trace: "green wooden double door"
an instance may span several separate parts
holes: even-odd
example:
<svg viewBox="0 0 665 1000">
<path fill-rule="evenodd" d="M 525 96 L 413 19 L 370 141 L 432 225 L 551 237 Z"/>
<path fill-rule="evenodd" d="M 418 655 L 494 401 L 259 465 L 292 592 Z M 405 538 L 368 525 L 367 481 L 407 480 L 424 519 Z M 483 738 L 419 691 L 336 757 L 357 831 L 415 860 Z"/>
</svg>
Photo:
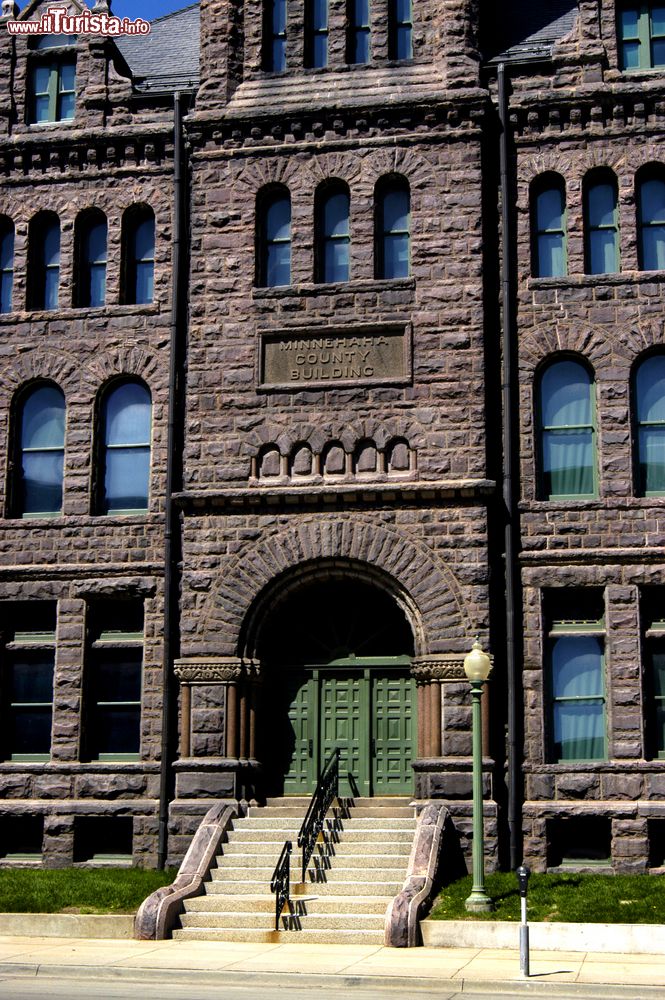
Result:
<svg viewBox="0 0 665 1000">
<path fill-rule="evenodd" d="M 347 795 L 403 795 L 412 793 L 415 728 L 415 685 L 406 665 L 390 665 L 345 669 L 334 667 L 281 669 L 270 686 L 268 712 L 272 720 L 272 736 L 266 759 L 269 784 L 273 793 L 279 791 L 286 795 L 307 794 L 314 790 L 318 775 L 335 748 L 339 747 L 341 793 Z"/>
</svg>

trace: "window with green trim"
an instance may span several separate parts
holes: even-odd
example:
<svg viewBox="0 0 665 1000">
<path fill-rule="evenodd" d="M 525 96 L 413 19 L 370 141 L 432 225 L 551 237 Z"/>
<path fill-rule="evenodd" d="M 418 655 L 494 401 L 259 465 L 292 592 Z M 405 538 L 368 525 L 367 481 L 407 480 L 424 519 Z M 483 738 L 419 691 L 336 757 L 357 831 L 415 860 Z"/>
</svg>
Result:
<svg viewBox="0 0 665 1000">
<path fill-rule="evenodd" d="M 538 382 L 537 397 L 540 499 L 587 499 L 597 496 L 597 478 L 594 383 L 591 374 L 583 364 L 570 357 L 551 362 L 543 371 Z"/>
<path fill-rule="evenodd" d="M 665 759 L 665 588 L 649 587 L 642 592 L 641 597 L 644 686 L 645 720 L 645 756 L 649 759 Z"/>
<path fill-rule="evenodd" d="M 138 760 L 140 748 L 141 695 L 144 635 L 143 604 L 141 600 L 119 600 L 96 601 L 90 604 L 88 614 L 86 671 L 85 757 L 94 760 Z"/>
<path fill-rule="evenodd" d="M 14 761 L 46 761 L 50 760 L 53 707 L 53 681 L 55 657 L 56 617 L 56 602 L 4 602 L 0 610 L 4 652 L 1 677 L 2 693 L 2 759 Z"/>
<path fill-rule="evenodd" d="M 44 35 L 33 41 L 29 65 L 28 84 L 27 119 L 29 124 L 38 124 L 72 120 L 75 112 L 76 76 L 76 55 L 74 46 L 77 37 L 70 35 Z"/>
<path fill-rule="evenodd" d="M 644 3 L 626 2 L 618 5 L 618 30 L 619 58 L 621 70 L 632 71 L 665 67 L 665 3 Z"/>
<path fill-rule="evenodd" d="M 593 760 L 605 760 L 607 755 L 605 680 L 604 675 L 604 639 L 605 631 L 602 593 L 598 591 L 583 591 L 569 590 L 564 593 L 551 592 L 546 595 L 547 661 L 549 680 L 549 712 L 550 758 L 553 762 Z"/>
<path fill-rule="evenodd" d="M 585 269 L 587 274 L 616 274 L 620 269 L 618 202 L 616 176 L 610 171 L 597 171 L 586 179 L 584 193 L 585 251 Z"/>
<path fill-rule="evenodd" d="M 125 380 L 112 383 L 102 395 L 101 406 L 101 441 L 99 467 L 100 490 L 99 503 L 99 512 L 104 514 L 127 515 L 147 511 L 149 502 L 152 409 L 150 390 L 139 380 Z"/>
<path fill-rule="evenodd" d="M 636 492 L 640 496 L 665 496 L 665 354 L 659 353 L 650 355 L 638 364 L 634 372 L 633 395 L 635 439 Z"/>
<path fill-rule="evenodd" d="M 532 269 L 533 277 L 561 277 L 567 275 L 567 225 L 565 184 L 563 178 L 555 174 L 546 174 L 536 179 L 531 190 Z"/>
</svg>

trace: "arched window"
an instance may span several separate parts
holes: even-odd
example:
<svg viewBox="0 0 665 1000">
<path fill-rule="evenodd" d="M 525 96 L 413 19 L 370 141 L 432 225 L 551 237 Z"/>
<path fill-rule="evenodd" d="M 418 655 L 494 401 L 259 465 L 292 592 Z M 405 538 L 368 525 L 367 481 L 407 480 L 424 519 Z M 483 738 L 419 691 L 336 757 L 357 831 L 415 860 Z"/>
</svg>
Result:
<svg viewBox="0 0 665 1000">
<path fill-rule="evenodd" d="M 127 304 L 148 304 L 153 301 L 154 287 L 155 243 L 155 216 L 150 206 L 133 206 L 125 212 L 123 219 L 123 254 L 124 258 L 123 275 L 123 301 Z"/>
<path fill-rule="evenodd" d="M 584 193 L 585 249 L 586 257 L 586 274 L 608 274 L 617 273 L 620 268 L 620 259 L 617 190 L 616 177 L 609 171 L 599 171 L 593 173 L 586 183 Z"/>
<path fill-rule="evenodd" d="M 560 277 L 567 275 L 566 214 L 565 185 L 562 178 L 555 175 L 546 175 L 533 184 L 531 196 L 532 234 L 532 271 L 534 277 Z"/>
<path fill-rule="evenodd" d="M 0 217 L 0 313 L 6 313 L 12 311 L 12 300 L 14 265 L 14 227 L 12 221 L 6 217 Z"/>
<path fill-rule="evenodd" d="M 638 248 L 639 266 L 641 270 L 665 270 L 665 174 L 649 171 L 638 178 L 637 191 L 638 231 Z"/>
<path fill-rule="evenodd" d="M 75 49 L 76 35 L 55 35 L 41 35 L 31 41 L 30 67 L 28 81 L 27 121 L 34 124 L 70 120 L 74 118 L 76 81 L 76 53 Z"/>
<path fill-rule="evenodd" d="M 328 6 L 328 0 L 305 0 L 305 17 L 304 28 L 305 32 L 304 45 L 304 54 L 305 66 L 311 68 L 322 68 L 328 65 L 328 23 L 329 19 Z"/>
<path fill-rule="evenodd" d="M 65 427 L 65 399 L 63 393 L 56 385 L 46 383 L 33 388 L 21 398 L 17 412 L 17 424 L 20 436 L 17 449 L 17 480 L 15 484 L 15 514 L 23 517 L 44 516 L 62 513 Z"/>
<path fill-rule="evenodd" d="M 291 206 L 289 192 L 284 188 L 280 188 L 260 197 L 257 202 L 257 282 L 260 287 L 277 287 L 291 284 Z"/>
<path fill-rule="evenodd" d="M 404 60 L 413 58 L 413 23 L 412 0 L 389 0 L 389 58 L 395 60 Z"/>
<path fill-rule="evenodd" d="M 148 507 L 149 491 L 152 410 L 150 392 L 143 383 L 136 381 L 124 381 L 113 385 L 103 394 L 101 410 L 100 500 L 99 505 L 101 513 L 116 514 L 126 514 L 146 511 Z"/>
<path fill-rule="evenodd" d="M 58 216 L 50 212 L 42 212 L 33 218 L 29 223 L 28 270 L 28 300 L 27 305 L 29 309 L 54 309 L 58 308 L 60 267 L 60 222 Z"/>
<path fill-rule="evenodd" d="M 590 374 L 584 365 L 572 359 L 562 359 L 549 364 L 540 377 L 538 395 L 538 408 L 540 439 L 540 499 L 587 498 L 596 496 L 595 418 L 593 384 Z"/>
<path fill-rule="evenodd" d="M 410 195 L 408 183 L 402 178 L 381 179 L 377 186 L 375 206 L 375 273 L 377 278 L 398 278 L 407 277 L 410 273 Z"/>
<path fill-rule="evenodd" d="M 350 198 L 346 185 L 336 183 L 324 186 L 317 192 L 316 207 L 316 280 L 320 282 L 341 282 L 349 280 L 350 268 L 350 230 L 349 226 Z"/>
<path fill-rule="evenodd" d="M 287 52 L 287 0 L 267 0 L 264 6 L 264 31 L 263 54 L 263 68 L 270 72 L 284 72 L 288 66 L 286 58 Z"/>
<path fill-rule="evenodd" d="M 636 440 L 636 457 L 637 491 L 640 496 L 658 496 L 665 495 L 665 354 L 656 354 L 648 357 L 640 363 L 635 372 L 634 381 L 634 405 Z"/>
<path fill-rule="evenodd" d="M 365 64 L 369 62 L 371 57 L 371 33 L 370 10 L 370 0 L 348 0 L 347 9 L 347 64 Z"/>
<path fill-rule="evenodd" d="M 85 213 L 77 220 L 76 247 L 77 271 L 75 289 L 75 304 L 79 306 L 90 306 L 97 307 L 105 304 L 106 290 L 107 244 L 107 219 L 101 211 L 94 210 Z"/>
</svg>

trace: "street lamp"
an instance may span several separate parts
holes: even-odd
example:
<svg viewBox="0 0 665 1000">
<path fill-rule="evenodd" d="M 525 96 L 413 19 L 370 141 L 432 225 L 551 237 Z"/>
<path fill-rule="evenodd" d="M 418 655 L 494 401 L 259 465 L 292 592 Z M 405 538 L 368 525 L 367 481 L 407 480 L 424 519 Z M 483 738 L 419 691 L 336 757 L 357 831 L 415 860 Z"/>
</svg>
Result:
<svg viewBox="0 0 665 1000">
<path fill-rule="evenodd" d="M 481 706 L 482 686 L 487 681 L 491 668 L 490 658 L 483 650 L 477 638 L 464 660 L 464 671 L 471 685 L 472 699 L 473 784 L 473 843 L 472 847 L 473 867 L 473 884 L 471 893 L 465 902 L 465 907 L 468 912 L 490 912 L 493 908 L 493 904 L 486 892 L 484 884 L 484 833 L 482 771 L 482 739 Z"/>
</svg>

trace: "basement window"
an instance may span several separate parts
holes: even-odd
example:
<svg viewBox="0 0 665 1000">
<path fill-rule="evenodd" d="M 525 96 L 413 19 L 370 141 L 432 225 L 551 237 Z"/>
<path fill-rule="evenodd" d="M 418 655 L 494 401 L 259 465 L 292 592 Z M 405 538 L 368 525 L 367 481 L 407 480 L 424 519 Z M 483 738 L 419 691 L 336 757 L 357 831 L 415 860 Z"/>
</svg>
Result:
<svg viewBox="0 0 665 1000">
<path fill-rule="evenodd" d="M 124 816 L 96 816 L 92 817 L 76 817 L 74 821 L 74 863 L 113 864 L 131 863 L 133 847 L 133 818 Z"/>
<path fill-rule="evenodd" d="M 43 816 L 20 815 L 0 816 L 0 858 L 10 861 L 41 861 L 43 848 L 43 835 L 44 821 Z"/>
<path fill-rule="evenodd" d="M 592 866 L 607 866 L 611 864 L 611 824 L 608 818 L 581 816 L 577 817 L 551 819 L 546 823 L 547 837 L 547 863 L 550 868 L 567 867 L 576 868 Z"/>
<path fill-rule="evenodd" d="M 649 868 L 661 868 L 665 867 L 665 819 L 652 819 L 647 822 L 647 830 L 649 850 L 648 861 Z"/>
</svg>

